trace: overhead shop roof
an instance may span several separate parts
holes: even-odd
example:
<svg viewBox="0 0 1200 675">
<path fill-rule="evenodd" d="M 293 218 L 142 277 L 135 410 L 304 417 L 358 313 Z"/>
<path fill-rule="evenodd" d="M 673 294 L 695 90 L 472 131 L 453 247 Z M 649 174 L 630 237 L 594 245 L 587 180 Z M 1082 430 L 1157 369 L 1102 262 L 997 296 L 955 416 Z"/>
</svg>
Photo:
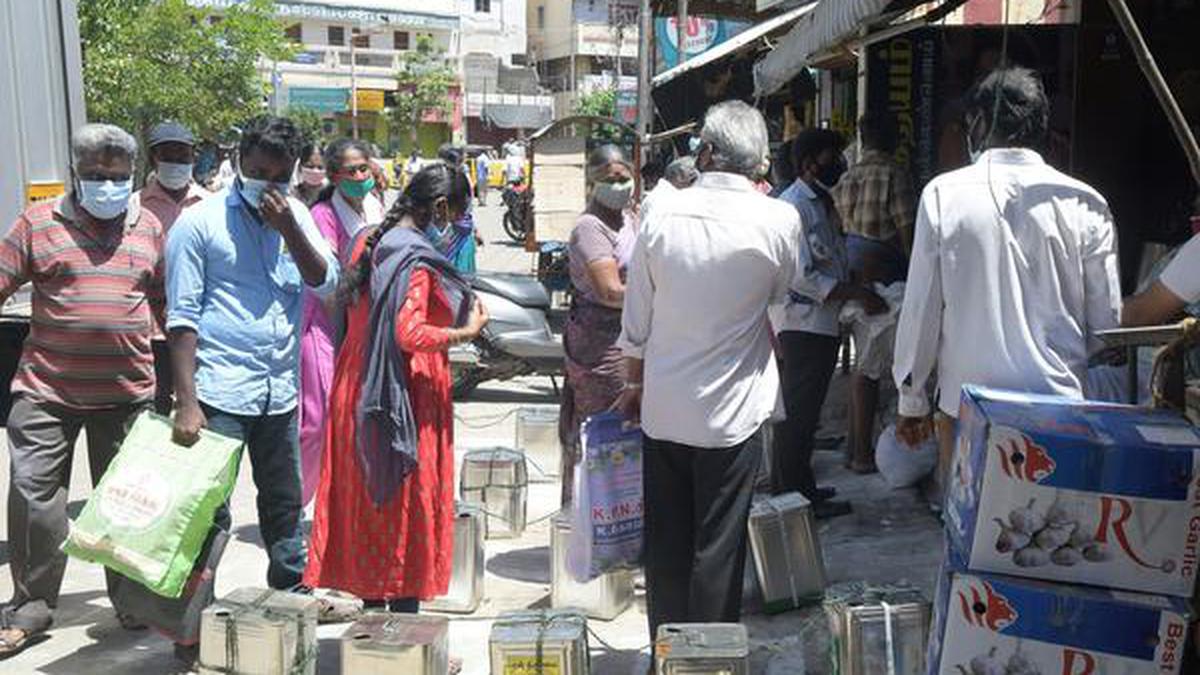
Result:
<svg viewBox="0 0 1200 675">
<path fill-rule="evenodd" d="M 754 65 L 754 88 L 756 96 L 767 96 L 780 89 L 824 52 L 857 37 L 863 28 L 876 29 L 890 25 L 896 19 L 905 19 L 905 25 L 917 25 L 938 20 L 967 0 L 942 0 L 938 2 L 924 2 L 920 0 L 822 0 L 814 9 L 799 20 L 773 51 Z"/>
</svg>

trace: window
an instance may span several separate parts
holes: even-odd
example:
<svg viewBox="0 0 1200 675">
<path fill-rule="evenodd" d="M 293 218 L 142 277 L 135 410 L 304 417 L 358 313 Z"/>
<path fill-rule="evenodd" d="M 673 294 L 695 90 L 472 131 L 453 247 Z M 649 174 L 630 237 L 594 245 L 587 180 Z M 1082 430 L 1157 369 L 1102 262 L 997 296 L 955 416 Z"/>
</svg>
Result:
<svg viewBox="0 0 1200 675">
<path fill-rule="evenodd" d="M 297 43 L 302 42 L 301 24 L 297 23 L 286 27 L 284 31 L 285 37 L 292 42 Z"/>
<path fill-rule="evenodd" d="M 491 13 L 491 0 L 475 0 L 474 4 L 475 6 L 475 12 L 480 13 Z"/>
<path fill-rule="evenodd" d="M 356 28 L 352 28 L 352 34 L 353 46 L 360 49 L 370 48 L 369 39 L 369 34 L 361 33 L 360 29 Z"/>
<path fill-rule="evenodd" d="M 539 30 L 545 30 L 545 6 L 540 4 L 537 8 L 537 26 Z"/>
<path fill-rule="evenodd" d="M 394 31 L 393 36 L 393 48 L 398 51 L 410 50 L 410 33 L 403 31 Z"/>
<path fill-rule="evenodd" d="M 328 44 L 335 46 L 345 46 L 345 29 L 341 26 L 329 26 L 327 32 Z"/>
</svg>

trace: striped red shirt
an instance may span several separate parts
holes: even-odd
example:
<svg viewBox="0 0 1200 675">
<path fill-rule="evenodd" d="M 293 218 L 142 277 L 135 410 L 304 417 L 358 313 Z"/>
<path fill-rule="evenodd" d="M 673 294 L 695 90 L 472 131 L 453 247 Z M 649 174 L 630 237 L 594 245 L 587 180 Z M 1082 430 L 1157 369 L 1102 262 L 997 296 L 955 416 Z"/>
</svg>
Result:
<svg viewBox="0 0 1200 675">
<path fill-rule="evenodd" d="M 162 317 L 163 291 L 163 235 L 156 216 L 132 203 L 122 227 L 103 228 L 77 218 L 70 195 L 59 200 L 36 204 L 22 214 L 0 243 L 0 298 L 6 298 L 27 282 L 32 283 L 30 329 L 11 390 L 75 408 L 93 409 L 151 400 L 155 387 L 151 338 Z"/>
</svg>

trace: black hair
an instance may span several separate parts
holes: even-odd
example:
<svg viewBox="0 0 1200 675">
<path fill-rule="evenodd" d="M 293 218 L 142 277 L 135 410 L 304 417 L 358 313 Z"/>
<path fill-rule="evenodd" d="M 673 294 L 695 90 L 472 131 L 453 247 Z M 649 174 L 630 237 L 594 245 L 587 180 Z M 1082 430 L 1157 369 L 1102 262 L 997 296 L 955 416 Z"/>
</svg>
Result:
<svg viewBox="0 0 1200 675">
<path fill-rule="evenodd" d="M 262 115 L 251 120 L 244 129 L 239 144 L 239 157 L 245 158 L 255 150 L 276 158 L 294 161 L 299 157 L 300 146 L 303 142 L 303 135 L 295 124 L 288 118 L 269 115 Z"/>
<path fill-rule="evenodd" d="M 364 249 L 355 265 L 344 271 L 339 290 L 340 297 L 346 302 L 353 302 L 361 289 L 368 284 L 373 264 L 373 253 L 377 244 L 388 231 L 402 222 L 407 217 L 411 217 L 420 229 L 427 225 L 432 216 L 432 207 L 441 198 L 446 198 L 452 210 L 466 212 L 471 198 L 470 184 L 464 173 L 442 162 L 436 162 L 423 168 L 415 174 L 386 215 L 381 225 L 367 235 Z"/>
<path fill-rule="evenodd" d="M 899 141 L 899 126 L 895 115 L 888 110 L 867 112 L 859 120 L 859 130 L 863 146 L 867 149 L 877 150 L 889 154 L 895 152 Z"/>
<path fill-rule="evenodd" d="M 799 175 L 802 171 L 806 161 L 817 158 L 826 151 L 839 152 L 845 147 L 845 141 L 839 133 L 828 129 L 812 128 L 800 132 L 792 141 L 792 149 L 793 169 Z"/>
<path fill-rule="evenodd" d="M 984 148 L 1005 146 L 1038 147 L 1044 139 L 1048 129 L 1049 103 L 1042 82 L 1032 70 L 1020 67 L 1001 67 L 994 70 L 973 86 L 967 97 L 967 111 L 969 118 L 981 120 L 987 130 L 987 135 L 982 144 Z"/>
<path fill-rule="evenodd" d="M 349 150 L 355 150 L 359 152 L 369 161 L 373 156 L 370 147 L 364 142 L 357 139 L 347 138 L 340 138 L 328 144 L 325 148 L 322 157 L 327 175 L 331 177 L 340 168 L 343 155 Z M 338 187 L 331 179 L 317 196 L 314 204 L 329 201 Z M 308 155 L 301 155 L 302 159 Z"/>
<path fill-rule="evenodd" d="M 462 155 L 458 150 L 449 144 L 445 144 L 439 148 L 438 154 L 438 158 L 447 163 L 453 166 L 459 166 L 462 162 Z"/>
<path fill-rule="evenodd" d="M 296 159 L 302 164 L 315 154 L 320 154 L 325 161 L 320 143 L 309 141 L 302 146 L 300 151 Z"/>
</svg>

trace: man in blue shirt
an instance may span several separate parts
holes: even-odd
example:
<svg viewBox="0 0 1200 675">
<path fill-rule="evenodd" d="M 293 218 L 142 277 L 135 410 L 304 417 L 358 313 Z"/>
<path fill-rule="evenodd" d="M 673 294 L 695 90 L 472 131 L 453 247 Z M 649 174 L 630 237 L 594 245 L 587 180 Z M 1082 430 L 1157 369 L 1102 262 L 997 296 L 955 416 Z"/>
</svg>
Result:
<svg viewBox="0 0 1200 675">
<path fill-rule="evenodd" d="M 238 174 L 232 186 L 185 211 L 170 231 L 167 244 L 168 329 L 177 400 L 174 428 L 177 443 L 194 444 L 202 427 L 246 442 L 256 487 L 260 530 L 270 558 L 267 581 L 272 588 L 287 589 L 298 586 L 307 560 L 301 524 L 302 508 L 297 424 L 298 350 L 303 287 L 325 296 L 335 289 L 338 276 L 338 263 L 302 203 L 286 195 L 302 136 L 288 119 L 265 116 L 250 122 L 240 141 Z M 223 508 L 217 523 L 228 528 L 229 514 Z"/>
</svg>

